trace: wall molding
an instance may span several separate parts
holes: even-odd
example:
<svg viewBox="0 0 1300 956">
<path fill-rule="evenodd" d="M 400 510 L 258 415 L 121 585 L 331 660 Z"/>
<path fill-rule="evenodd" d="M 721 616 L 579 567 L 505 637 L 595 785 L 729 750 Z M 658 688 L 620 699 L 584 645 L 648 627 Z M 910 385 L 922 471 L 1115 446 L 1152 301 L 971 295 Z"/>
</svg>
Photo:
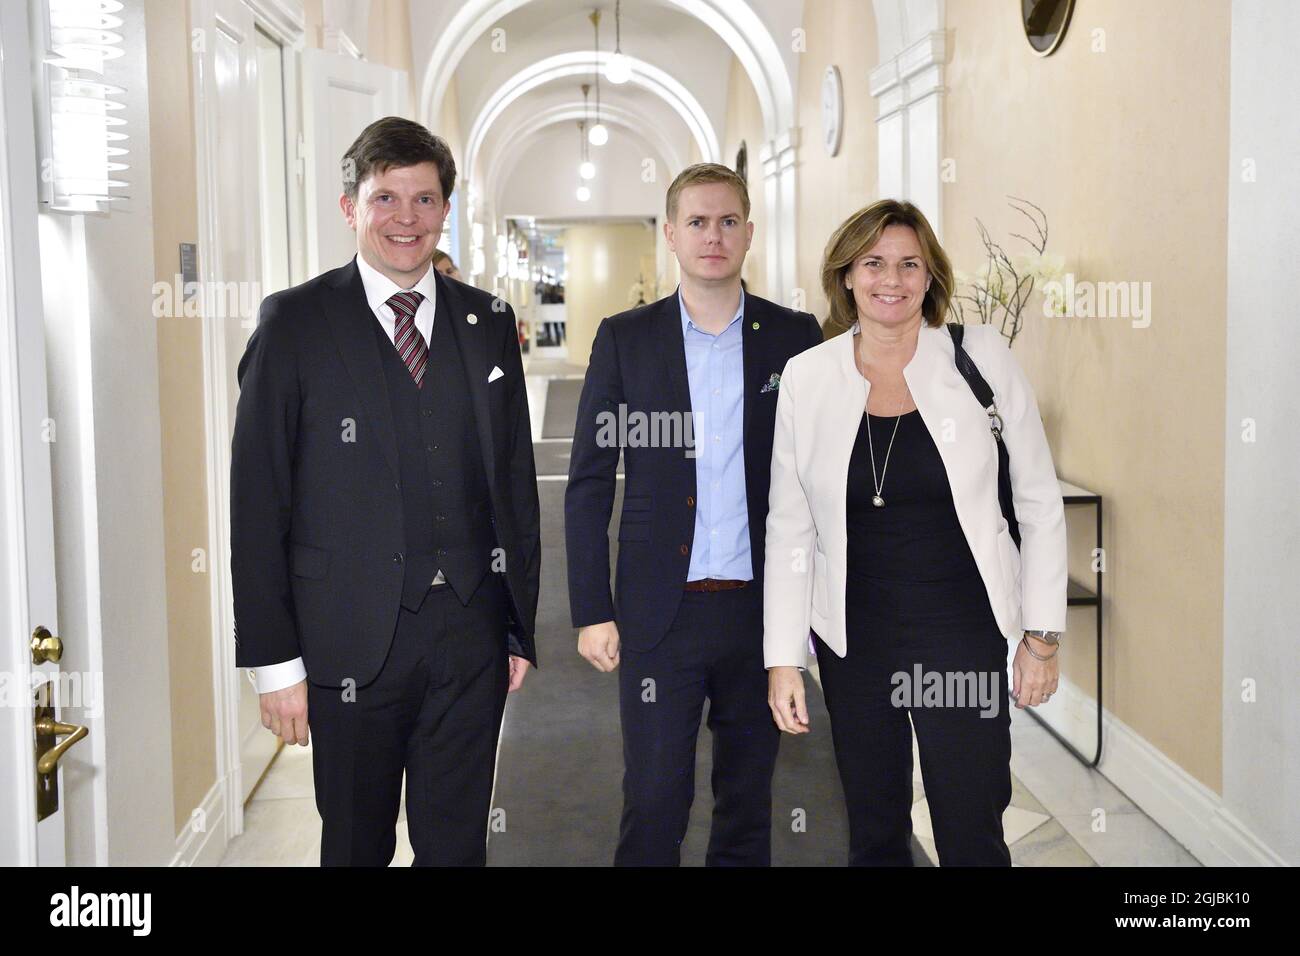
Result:
<svg viewBox="0 0 1300 956">
<path fill-rule="evenodd" d="M 1103 715 L 1103 757 L 1098 770 L 1148 816 L 1206 866 L 1285 866 L 1285 861 L 1227 808 L 1224 800 L 1109 711 Z M 1094 699 L 1067 680 L 1061 678 L 1052 711 L 1042 715 L 1046 722 L 1082 750 L 1090 745 L 1095 731 Z"/>
<path fill-rule="evenodd" d="M 868 88 L 877 105 L 878 177 L 880 197 L 912 200 L 925 213 L 938 236 L 942 237 L 943 213 L 940 174 L 943 115 L 944 65 L 947 54 L 947 36 L 943 30 L 932 30 L 906 45 L 892 57 L 883 61 L 869 74 Z"/>
<path fill-rule="evenodd" d="M 193 866 L 218 866 L 230 842 L 229 829 L 226 825 L 225 781 L 218 779 L 211 787 L 198 808 L 202 825 L 196 829 L 193 814 L 176 837 L 176 850 L 168 866 L 174 867 Z"/>
</svg>

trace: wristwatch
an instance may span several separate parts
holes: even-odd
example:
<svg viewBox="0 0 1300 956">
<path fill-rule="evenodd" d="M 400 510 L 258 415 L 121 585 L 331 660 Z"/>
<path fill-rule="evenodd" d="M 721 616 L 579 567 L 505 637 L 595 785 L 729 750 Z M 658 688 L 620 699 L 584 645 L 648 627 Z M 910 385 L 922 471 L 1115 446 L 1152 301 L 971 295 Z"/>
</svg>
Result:
<svg viewBox="0 0 1300 956">
<path fill-rule="evenodd" d="M 1024 634 L 1053 646 L 1058 645 L 1063 632 L 1052 631 L 1048 630 L 1033 630 L 1025 629 Z"/>
</svg>

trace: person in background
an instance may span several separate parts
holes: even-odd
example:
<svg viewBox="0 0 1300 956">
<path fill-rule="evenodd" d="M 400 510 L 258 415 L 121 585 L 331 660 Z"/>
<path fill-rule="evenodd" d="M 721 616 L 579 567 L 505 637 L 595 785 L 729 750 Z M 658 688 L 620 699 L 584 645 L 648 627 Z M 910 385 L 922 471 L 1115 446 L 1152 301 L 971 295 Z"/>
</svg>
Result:
<svg viewBox="0 0 1300 956">
<path fill-rule="evenodd" d="M 444 275 L 459 281 L 463 282 L 464 280 L 456 265 L 449 255 L 441 250 L 435 249 L 433 257 L 433 268 Z"/>
</svg>

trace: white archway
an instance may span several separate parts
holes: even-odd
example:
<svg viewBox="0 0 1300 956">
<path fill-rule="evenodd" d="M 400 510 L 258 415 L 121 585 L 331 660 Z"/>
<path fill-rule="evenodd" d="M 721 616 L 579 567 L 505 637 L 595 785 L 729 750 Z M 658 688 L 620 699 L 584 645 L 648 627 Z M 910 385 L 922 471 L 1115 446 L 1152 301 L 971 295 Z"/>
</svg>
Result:
<svg viewBox="0 0 1300 956">
<path fill-rule="evenodd" d="M 684 168 L 684 162 L 675 146 L 664 137 L 648 138 L 644 122 L 635 113 L 606 103 L 602 108 L 602 119 L 607 125 L 617 128 L 639 146 L 644 153 L 667 164 L 669 173 L 674 174 Z M 521 142 L 551 126 L 576 123 L 589 113 L 579 100 L 553 106 L 537 114 L 532 115 L 499 131 L 503 140 L 513 143 Z M 498 209 L 502 185 L 521 159 L 521 150 L 496 151 L 489 160 L 482 178 L 483 188 L 490 201 L 491 208 Z"/>
<path fill-rule="evenodd" d="M 535 63 L 511 77 L 490 95 L 472 124 L 466 141 L 465 166 L 467 177 L 472 177 L 477 166 L 478 154 L 489 130 L 511 104 L 527 93 L 557 79 L 588 76 L 595 70 L 601 68 L 608 55 L 596 59 L 590 50 L 555 55 Z M 706 161 L 719 162 L 720 150 L 717 134 L 705 110 L 696 98 L 674 78 L 658 68 L 629 57 L 632 74 L 630 82 L 651 92 L 668 104 L 683 120 Z"/>
<path fill-rule="evenodd" d="M 795 121 L 794 85 L 786 71 L 779 47 L 756 12 L 743 0 L 663 0 L 668 4 L 701 21 L 723 40 L 739 59 L 757 93 L 767 138 L 773 141 L 793 128 Z M 428 123 L 436 115 L 453 75 L 472 44 L 504 17 L 527 4 L 531 0 L 465 0 L 443 30 L 433 50 L 421 86 L 420 113 Z"/>
</svg>

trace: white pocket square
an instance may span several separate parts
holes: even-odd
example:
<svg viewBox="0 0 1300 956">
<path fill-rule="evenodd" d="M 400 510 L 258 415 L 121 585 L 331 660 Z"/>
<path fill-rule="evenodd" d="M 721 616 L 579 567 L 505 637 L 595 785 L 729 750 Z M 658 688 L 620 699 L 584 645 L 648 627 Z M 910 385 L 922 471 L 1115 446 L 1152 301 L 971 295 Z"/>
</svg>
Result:
<svg viewBox="0 0 1300 956">
<path fill-rule="evenodd" d="M 488 378 L 488 384 L 504 376 L 503 372 L 498 366 L 494 366 Z"/>
</svg>

